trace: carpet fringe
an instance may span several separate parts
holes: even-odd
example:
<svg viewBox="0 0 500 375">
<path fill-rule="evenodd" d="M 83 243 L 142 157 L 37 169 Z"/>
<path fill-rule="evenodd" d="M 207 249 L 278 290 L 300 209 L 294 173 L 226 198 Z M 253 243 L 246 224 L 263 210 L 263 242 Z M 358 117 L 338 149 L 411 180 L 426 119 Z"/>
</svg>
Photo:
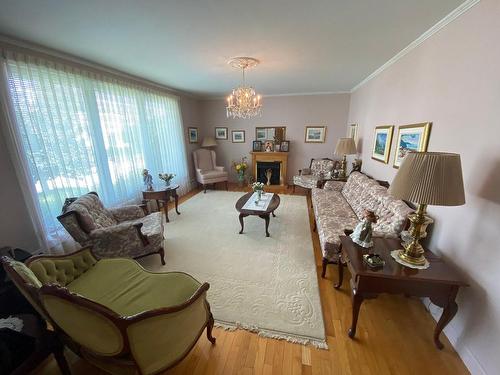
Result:
<svg viewBox="0 0 500 375">
<path fill-rule="evenodd" d="M 328 350 L 328 346 L 325 340 L 321 340 L 305 337 L 287 334 L 269 330 L 261 329 L 257 326 L 249 325 L 238 322 L 233 323 L 221 322 L 216 320 L 214 323 L 214 326 L 229 331 L 234 331 L 238 329 L 243 329 L 255 333 L 262 337 L 282 340 L 286 340 L 288 342 L 304 345 L 311 345 L 315 347 L 315 348 Z"/>
</svg>

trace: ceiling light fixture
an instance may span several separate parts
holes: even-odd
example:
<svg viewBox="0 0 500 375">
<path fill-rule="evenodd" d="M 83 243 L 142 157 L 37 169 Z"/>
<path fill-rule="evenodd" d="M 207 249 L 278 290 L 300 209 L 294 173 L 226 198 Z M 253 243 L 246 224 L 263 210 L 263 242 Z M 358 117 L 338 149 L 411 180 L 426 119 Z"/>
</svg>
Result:
<svg viewBox="0 0 500 375">
<path fill-rule="evenodd" d="M 227 97 L 227 102 L 226 111 L 227 117 L 238 118 L 244 119 L 254 117 L 261 114 L 262 106 L 261 99 L 261 95 L 257 95 L 254 88 L 245 85 L 245 69 L 254 67 L 260 63 L 260 61 L 251 57 L 236 57 L 229 60 L 228 63 L 231 66 L 242 70 L 242 85 L 232 90 L 232 94 Z"/>
</svg>

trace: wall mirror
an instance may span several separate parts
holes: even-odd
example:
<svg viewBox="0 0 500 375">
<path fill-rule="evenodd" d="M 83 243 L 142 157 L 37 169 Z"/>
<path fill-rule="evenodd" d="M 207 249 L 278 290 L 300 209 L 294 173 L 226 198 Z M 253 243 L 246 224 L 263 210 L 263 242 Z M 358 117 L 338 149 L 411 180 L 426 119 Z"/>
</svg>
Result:
<svg viewBox="0 0 500 375">
<path fill-rule="evenodd" d="M 282 126 L 273 127 L 272 125 L 268 127 L 256 127 L 256 131 L 255 140 L 259 141 L 264 142 L 268 140 L 274 141 L 279 144 L 286 139 L 286 127 Z"/>
</svg>

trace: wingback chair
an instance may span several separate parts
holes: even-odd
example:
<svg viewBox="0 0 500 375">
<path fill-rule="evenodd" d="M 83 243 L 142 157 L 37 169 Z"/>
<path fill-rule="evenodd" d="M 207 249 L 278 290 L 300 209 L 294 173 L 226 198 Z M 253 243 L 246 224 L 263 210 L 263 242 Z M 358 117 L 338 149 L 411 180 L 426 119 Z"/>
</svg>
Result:
<svg viewBox="0 0 500 375">
<path fill-rule="evenodd" d="M 226 190 L 228 189 L 227 180 L 228 182 L 228 172 L 224 170 L 224 166 L 216 166 L 216 155 L 215 151 L 201 148 L 193 152 L 193 157 L 196 173 L 197 182 L 202 185 L 204 189 L 204 193 L 206 193 L 206 186 L 210 184 L 214 184 L 220 182 L 225 182 Z"/>
<path fill-rule="evenodd" d="M 6 271 L 19 289 L 53 326 L 62 341 L 76 353 L 94 365 L 111 374 L 156 374 L 173 366 L 183 359 L 194 346 L 206 327 L 207 337 L 214 344 L 216 339 L 212 336 L 213 318 L 205 296 L 210 284 L 197 282 L 193 277 L 181 272 L 152 273 L 142 268 L 136 261 L 126 258 L 112 258 L 97 260 L 88 247 L 77 252 L 63 256 L 40 256 L 29 259 L 26 265 L 3 256 L 1 260 Z"/>
<path fill-rule="evenodd" d="M 295 186 L 298 186 L 308 190 L 309 191 L 313 188 L 317 188 L 321 187 L 321 184 L 326 176 L 328 172 L 333 172 L 338 162 L 328 158 L 315 159 L 311 159 L 309 168 L 305 168 L 300 170 L 298 175 L 293 176 L 293 192 L 295 192 Z"/>
<path fill-rule="evenodd" d="M 157 212 L 147 215 L 145 206 L 134 205 L 105 209 L 96 192 L 90 192 L 76 199 L 70 198 L 63 208 L 63 212 L 58 219 L 71 236 L 83 247 L 92 246 L 94 254 L 100 258 L 121 257 L 139 258 L 156 253 L 160 255 L 161 263 L 165 265 L 163 243 L 163 226 L 161 213 Z"/>
</svg>

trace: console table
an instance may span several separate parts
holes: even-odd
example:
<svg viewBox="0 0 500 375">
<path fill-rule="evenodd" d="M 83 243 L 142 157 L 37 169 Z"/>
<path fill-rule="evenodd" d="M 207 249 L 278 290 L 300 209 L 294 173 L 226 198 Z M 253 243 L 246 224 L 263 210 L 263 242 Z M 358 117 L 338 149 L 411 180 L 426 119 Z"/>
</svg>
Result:
<svg viewBox="0 0 500 375">
<path fill-rule="evenodd" d="M 443 344 L 439 341 L 439 336 L 443 329 L 453 318 L 459 308 L 455 301 L 459 288 L 467 285 L 453 269 L 445 264 L 442 259 L 426 249 L 425 256 L 430 263 L 430 268 L 423 270 L 408 268 L 396 262 L 390 255 L 390 251 L 402 248 L 400 239 L 373 238 L 374 247 L 366 249 L 352 242 L 350 237 L 342 236 L 340 260 L 338 263 L 339 281 L 334 287 L 337 289 L 341 287 L 343 279 L 343 263 L 347 265 L 352 277 L 350 282 L 352 297 L 352 323 L 347 335 L 352 338 L 355 336 L 360 307 L 364 299 L 373 298 L 382 293 L 399 294 L 421 297 L 429 297 L 432 302 L 444 309 L 434 331 L 434 343 L 438 349 L 443 349 Z M 375 253 L 380 255 L 385 262 L 384 268 L 373 269 L 364 263 L 362 254 Z"/>
</svg>

